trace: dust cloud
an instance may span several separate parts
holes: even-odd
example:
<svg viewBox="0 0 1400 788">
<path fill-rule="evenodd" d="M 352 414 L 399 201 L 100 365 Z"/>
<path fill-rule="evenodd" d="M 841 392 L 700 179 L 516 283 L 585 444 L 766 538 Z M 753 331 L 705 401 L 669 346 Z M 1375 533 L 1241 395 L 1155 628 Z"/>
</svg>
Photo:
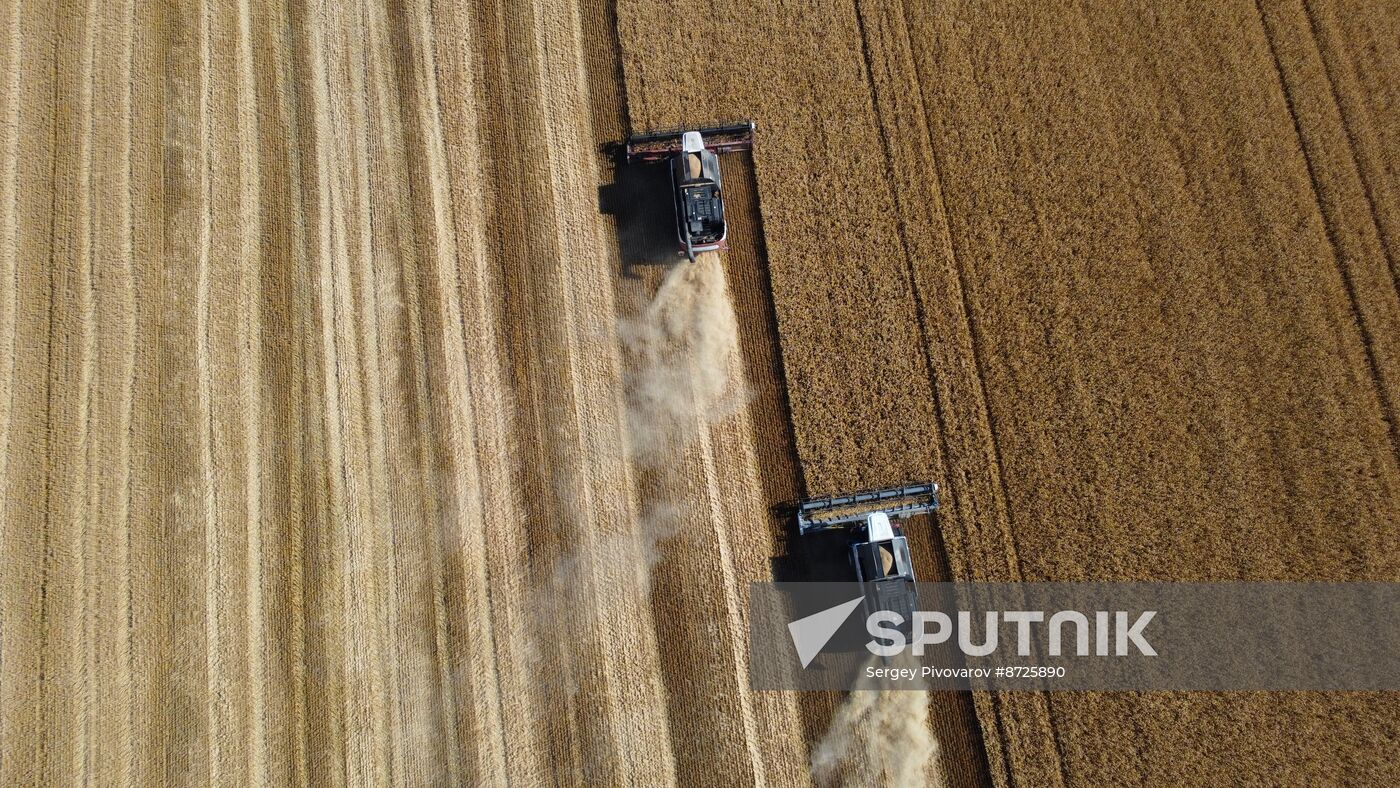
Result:
<svg viewBox="0 0 1400 788">
<path fill-rule="evenodd" d="M 635 316 L 625 317 L 618 322 L 618 334 L 626 364 L 624 379 L 628 440 L 633 466 L 641 470 L 662 468 L 675 459 L 712 424 L 740 410 L 748 397 L 740 363 L 737 318 L 728 294 L 724 271 L 718 253 L 701 253 L 694 263 L 674 265 L 667 273 L 653 298 Z M 637 567 L 642 591 L 649 592 L 651 571 L 659 560 L 661 545 L 679 533 L 685 514 L 670 501 L 644 501 L 634 531 L 606 535 L 556 563 L 550 585 L 557 588 L 571 588 L 582 572 L 599 571 L 614 578 L 631 578 L 628 567 Z"/>
<path fill-rule="evenodd" d="M 717 253 L 700 253 L 694 263 L 676 265 L 667 274 L 653 299 L 639 315 L 619 321 L 619 335 L 630 367 L 626 379 L 627 419 L 634 462 L 645 468 L 662 467 L 710 425 L 738 411 L 749 398 L 739 362 L 738 321 L 727 291 L 723 268 Z"/>
<path fill-rule="evenodd" d="M 740 361 L 737 319 L 729 298 L 723 266 L 717 253 L 703 253 L 694 262 L 675 265 L 666 274 L 653 297 L 635 314 L 621 319 L 616 327 L 626 370 L 622 380 L 631 464 L 638 471 L 664 468 L 671 463 L 711 425 L 739 410 L 748 399 Z M 593 578 L 607 578 L 614 600 L 619 595 L 644 601 L 650 594 L 652 576 L 666 542 L 681 533 L 686 513 L 671 500 L 644 500 L 631 529 L 595 535 L 573 544 L 570 552 L 557 559 L 541 585 L 550 599 L 563 599 L 593 585 Z M 547 650 L 550 633 L 567 624 L 575 632 L 595 632 L 595 604 L 567 605 L 544 618 L 533 657 L 538 662 Z M 556 494 L 567 499 L 572 491 L 569 479 L 555 479 Z M 557 676 L 571 695 L 578 688 L 573 676 Z"/>
<path fill-rule="evenodd" d="M 947 785 L 937 764 L 938 746 L 930 730 L 929 697 L 926 691 L 900 690 L 869 686 L 856 688 L 837 711 L 827 732 L 813 749 L 811 763 L 813 782 L 819 786 Z"/>
<path fill-rule="evenodd" d="M 737 319 L 729 296 L 722 263 L 717 253 L 701 253 L 694 263 L 673 265 L 653 296 L 637 314 L 619 319 L 617 334 L 625 360 L 623 383 L 631 463 L 639 470 L 660 469 L 675 459 L 712 424 L 738 411 L 748 399 L 740 361 Z M 545 584 L 549 590 L 579 588 L 588 576 L 606 576 L 644 595 L 650 592 L 650 579 L 665 542 L 680 533 L 685 513 L 673 502 L 644 500 L 633 530 L 600 535 L 556 562 Z M 556 480 L 557 494 L 567 498 L 571 489 L 567 480 Z"/>
<path fill-rule="evenodd" d="M 660 545 L 680 531 L 682 513 L 678 507 L 668 504 L 649 506 L 639 517 L 635 533 L 604 534 L 595 539 L 588 549 L 565 557 L 555 563 L 549 583 L 550 590 L 561 592 L 582 587 L 592 574 L 626 581 L 635 577 L 637 586 L 643 594 L 649 593 L 651 574 L 660 558 Z"/>
</svg>

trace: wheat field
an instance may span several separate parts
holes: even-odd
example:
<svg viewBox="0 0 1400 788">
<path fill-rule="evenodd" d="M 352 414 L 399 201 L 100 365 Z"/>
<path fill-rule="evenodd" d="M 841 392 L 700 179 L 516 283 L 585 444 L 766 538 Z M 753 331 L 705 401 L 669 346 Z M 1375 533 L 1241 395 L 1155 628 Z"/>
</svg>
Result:
<svg viewBox="0 0 1400 788">
<path fill-rule="evenodd" d="M 943 485 L 944 509 L 910 535 L 921 580 L 1400 580 L 1400 266 L 1400 8 L 1390 1 L 929 4 L 877 1 L 444 0 L 11 2 L 0 9 L 0 785 L 790 785 L 908 781 L 953 785 L 1396 783 L 1396 702 L 1387 694 L 1020 693 L 899 697 L 753 692 L 747 682 L 747 590 L 790 551 L 790 528 L 771 507 L 801 496 L 931 478 Z M 616 174 L 599 147 L 634 130 L 743 119 L 758 122 L 755 152 L 723 161 L 731 246 L 683 266 L 636 265 L 633 246 L 669 226 L 639 227 L 603 203 Z"/>
</svg>

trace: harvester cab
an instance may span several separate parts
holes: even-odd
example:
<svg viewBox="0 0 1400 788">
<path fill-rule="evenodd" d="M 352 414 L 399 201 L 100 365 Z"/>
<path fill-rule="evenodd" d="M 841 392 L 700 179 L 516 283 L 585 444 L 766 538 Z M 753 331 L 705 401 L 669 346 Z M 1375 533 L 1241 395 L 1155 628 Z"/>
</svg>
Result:
<svg viewBox="0 0 1400 788">
<path fill-rule="evenodd" d="M 625 162 L 634 163 L 669 161 L 680 254 L 694 262 L 697 253 L 724 249 L 727 237 L 718 154 L 752 149 L 754 123 L 750 122 L 690 130 L 654 132 L 630 136 L 625 144 Z"/>
<path fill-rule="evenodd" d="M 909 634 L 917 601 L 914 572 L 907 539 L 899 524 L 901 520 L 936 510 L 938 503 L 936 483 L 906 485 L 808 500 L 797 503 L 796 514 L 799 533 L 804 536 L 836 529 L 845 529 L 849 539 L 849 560 L 856 580 L 864 591 L 866 612 L 888 611 L 898 613 L 904 621 L 903 630 Z"/>
</svg>

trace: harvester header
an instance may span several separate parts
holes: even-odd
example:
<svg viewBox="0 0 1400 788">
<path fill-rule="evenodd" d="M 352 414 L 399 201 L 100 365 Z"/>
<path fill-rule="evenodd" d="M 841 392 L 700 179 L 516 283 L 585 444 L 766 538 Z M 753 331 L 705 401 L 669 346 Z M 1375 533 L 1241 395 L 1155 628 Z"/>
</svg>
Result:
<svg viewBox="0 0 1400 788">
<path fill-rule="evenodd" d="M 887 517 L 901 519 L 932 511 L 938 507 L 938 484 L 928 482 L 810 499 L 799 503 L 796 508 L 797 520 L 800 533 L 805 534 L 820 530 L 864 524 L 872 510 L 883 512 Z"/>
<path fill-rule="evenodd" d="M 738 123 L 696 128 L 689 128 L 655 131 L 632 135 L 623 144 L 626 163 L 655 162 L 664 161 L 684 152 L 684 136 L 686 132 L 699 132 L 704 141 L 704 147 L 716 154 L 752 150 L 755 126 L 751 120 Z"/>
</svg>

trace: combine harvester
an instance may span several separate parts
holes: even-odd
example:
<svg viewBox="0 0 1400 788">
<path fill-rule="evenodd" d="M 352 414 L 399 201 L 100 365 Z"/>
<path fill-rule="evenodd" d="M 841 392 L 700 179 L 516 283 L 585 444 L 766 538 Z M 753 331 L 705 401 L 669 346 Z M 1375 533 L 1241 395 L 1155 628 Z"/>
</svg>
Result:
<svg viewBox="0 0 1400 788">
<path fill-rule="evenodd" d="M 917 606 L 914 572 L 907 539 L 897 521 L 936 510 L 938 506 L 938 485 L 930 482 L 806 500 L 795 505 L 798 532 L 804 537 L 839 530 L 845 531 L 848 541 L 848 557 L 856 579 L 864 590 L 866 612 L 887 611 L 900 613 L 908 629 Z"/>
<path fill-rule="evenodd" d="M 752 150 L 755 123 L 749 122 L 689 130 L 678 130 L 646 133 L 630 136 L 622 146 L 625 163 L 630 164 L 669 161 L 678 237 L 681 247 L 679 252 L 693 262 L 698 252 L 723 250 L 727 238 L 718 154 Z"/>
</svg>

